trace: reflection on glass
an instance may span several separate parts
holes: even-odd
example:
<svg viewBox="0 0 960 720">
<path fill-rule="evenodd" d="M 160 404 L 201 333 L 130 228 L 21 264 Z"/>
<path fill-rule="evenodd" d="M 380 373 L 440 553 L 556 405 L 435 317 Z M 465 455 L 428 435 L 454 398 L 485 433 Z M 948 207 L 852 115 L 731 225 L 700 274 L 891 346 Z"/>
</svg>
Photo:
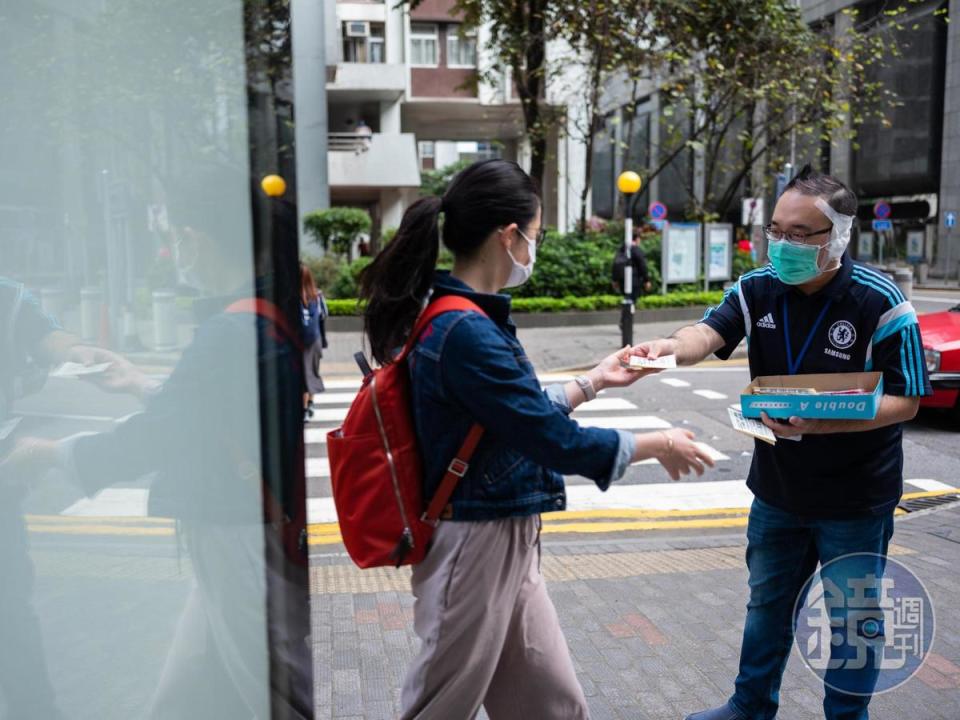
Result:
<svg viewBox="0 0 960 720">
<path fill-rule="evenodd" d="M 251 193 L 255 178 L 279 152 L 277 87 L 283 87 L 289 28 L 272 5 L 240 0 L 21 0 L 0 5 L 0 245 L 0 573 L 0 718 L 312 718 L 312 694 L 303 516 L 302 351 L 286 320 L 275 243 L 297 239 L 283 223 L 292 209 Z"/>
</svg>

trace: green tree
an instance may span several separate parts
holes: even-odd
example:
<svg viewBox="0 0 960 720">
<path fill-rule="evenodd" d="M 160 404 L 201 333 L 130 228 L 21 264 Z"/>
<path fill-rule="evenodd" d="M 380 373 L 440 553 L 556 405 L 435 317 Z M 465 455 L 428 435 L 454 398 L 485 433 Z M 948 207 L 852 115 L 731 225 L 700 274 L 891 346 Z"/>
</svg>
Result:
<svg viewBox="0 0 960 720">
<path fill-rule="evenodd" d="M 872 78 L 871 69 L 899 56 L 903 36 L 902 14 L 919 0 L 905 0 L 900 7 L 861 21 L 857 10 L 849 8 L 841 12 L 852 20 L 849 29 L 838 31 L 830 24 L 812 27 L 805 22 L 799 8 L 786 0 L 674 0 L 655 4 L 657 30 L 661 37 L 654 64 L 660 77 L 659 92 L 667 127 L 644 175 L 648 183 L 685 153 L 702 159 L 702 177 L 691 173 L 684 179 L 690 217 L 707 218 L 726 214 L 743 193 L 757 194 L 765 188 L 752 186 L 753 178 L 769 178 L 789 158 L 791 142 L 811 149 L 842 138 L 855 140 L 858 128 L 871 118 L 881 118 L 898 103 L 894 91 Z"/>
<path fill-rule="evenodd" d="M 454 10 L 461 16 L 465 27 L 476 29 L 484 25 L 490 33 L 491 47 L 498 64 L 477 78 L 494 84 L 504 69 L 509 69 L 515 93 L 519 97 L 522 109 L 526 136 L 530 142 L 531 156 L 530 174 L 542 187 L 548 154 L 547 140 L 551 129 L 557 126 L 562 114 L 546 102 L 545 94 L 547 79 L 547 43 L 550 38 L 550 13 L 554 11 L 553 0 L 457 0 Z M 400 0 L 412 8 L 418 7 L 424 0 Z"/>
<path fill-rule="evenodd" d="M 421 181 L 420 194 L 424 196 L 442 196 L 455 175 L 470 165 L 472 161 L 466 160 L 461 160 L 439 169 L 427 170 L 421 172 Z"/>
<path fill-rule="evenodd" d="M 313 211 L 304 217 L 304 228 L 315 242 L 326 251 L 331 251 L 352 260 L 352 246 L 361 234 L 369 233 L 372 223 L 369 214 L 362 209 L 347 207 L 335 207 L 329 209 Z"/>
</svg>

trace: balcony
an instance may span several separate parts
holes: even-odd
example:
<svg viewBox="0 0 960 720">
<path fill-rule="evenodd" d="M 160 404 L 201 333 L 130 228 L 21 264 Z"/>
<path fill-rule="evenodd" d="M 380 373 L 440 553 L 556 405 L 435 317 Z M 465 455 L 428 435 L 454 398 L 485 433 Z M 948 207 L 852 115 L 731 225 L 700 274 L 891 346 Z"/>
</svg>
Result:
<svg viewBox="0 0 960 720">
<path fill-rule="evenodd" d="M 374 134 L 366 136 L 350 133 L 330 133 L 328 137 L 329 148 L 328 159 L 329 181 L 331 188 L 415 188 L 420 186 L 420 177 L 415 135 L 407 133 Z"/>
<path fill-rule="evenodd" d="M 407 78 L 407 71 L 405 66 L 399 64 L 377 63 L 338 63 L 332 79 L 326 83 L 328 102 L 335 104 L 340 102 L 395 101 L 399 99 L 406 90 Z"/>
</svg>

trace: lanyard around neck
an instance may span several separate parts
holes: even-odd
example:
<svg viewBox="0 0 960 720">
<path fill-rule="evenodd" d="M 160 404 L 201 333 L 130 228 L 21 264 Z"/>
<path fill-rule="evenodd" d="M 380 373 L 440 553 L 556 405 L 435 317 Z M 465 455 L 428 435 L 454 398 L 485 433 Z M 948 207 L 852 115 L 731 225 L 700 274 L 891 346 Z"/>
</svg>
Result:
<svg viewBox="0 0 960 720">
<path fill-rule="evenodd" d="M 784 295 L 783 304 L 783 322 L 785 342 L 787 358 L 788 374 L 793 375 L 797 373 L 813 338 L 822 322 L 832 302 L 832 299 L 828 299 L 818 316 L 804 342 L 798 356 L 794 358 L 792 350 L 789 327 L 787 300 L 787 295 Z"/>
</svg>

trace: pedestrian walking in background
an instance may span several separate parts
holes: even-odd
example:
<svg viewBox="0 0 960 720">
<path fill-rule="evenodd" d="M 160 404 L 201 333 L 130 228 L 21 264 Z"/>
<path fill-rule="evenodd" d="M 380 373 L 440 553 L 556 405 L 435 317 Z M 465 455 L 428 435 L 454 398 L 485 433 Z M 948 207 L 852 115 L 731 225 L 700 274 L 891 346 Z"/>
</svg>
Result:
<svg viewBox="0 0 960 720">
<path fill-rule="evenodd" d="M 312 394 L 325 391 L 320 371 L 320 363 L 323 356 L 323 350 L 328 347 L 325 329 L 325 320 L 330 314 L 323 294 L 317 287 L 311 271 L 305 264 L 300 263 L 301 289 L 300 299 L 304 350 L 304 368 L 306 387 L 304 398 L 304 404 L 306 419 L 311 419 L 313 410 Z"/>
<path fill-rule="evenodd" d="M 619 246 L 613 260 L 612 271 L 612 284 L 615 291 L 621 295 L 624 291 L 625 270 L 628 265 L 632 267 L 632 284 L 631 299 L 635 302 L 639 296 L 650 292 L 651 286 L 645 254 L 639 244 L 639 233 L 635 232 L 630 247 L 629 258 L 623 246 Z"/>
<path fill-rule="evenodd" d="M 594 397 L 604 387 L 626 387 L 643 374 L 622 368 L 623 353 L 614 354 L 574 381 L 542 389 L 520 342 L 510 315 L 510 297 L 499 290 L 524 284 L 533 271 L 537 248 L 544 238 L 540 202 L 533 180 L 515 163 L 491 159 L 471 165 L 456 176 L 443 197 L 422 198 L 407 209 L 395 238 L 361 276 L 361 296 L 365 301 L 365 328 L 374 358 L 386 364 L 406 341 L 426 300 L 454 295 L 470 299 L 482 312 L 445 312 L 425 327 L 409 357 L 413 418 L 424 461 L 424 498 L 428 502 L 474 424 L 484 427 L 484 434 L 444 512 L 425 560 L 413 567 L 414 626 L 422 646 L 407 675 L 402 694 L 403 719 L 444 720 L 473 718 L 483 704 L 491 720 L 523 717 L 529 720 L 577 720 L 590 715 L 540 569 L 540 513 L 565 509 L 563 474 L 586 476 L 604 490 L 635 460 L 656 457 L 674 478 L 712 463 L 687 431 L 677 429 L 641 434 L 580 426 L 568 416 L 575 406 Z M 452 272 L 436 272 L 442 214 L 442 240 L 455 257 Z"/>
<path fill-rule="evenodd" d="M 690 715 L 687 720 L 766 720 L 778 714 L 781 681 L 794 638 L 794 611 L 804 603 L 805 584 L 820 563 L 824 577 L 842 597 L 831 600 L 830 665 L 824 676 L 826 720 L 867 720 L 869 701 L 878 681 L 883 642 L 883 613 L 876 604 L 903 483 L 902 423 L 915 417 L 921 396 L 931 394 L 916 313 L 894 283 L 868 267 L 854 262 L 846 251 L 858 207 L 856 195 L 837 179 L 815 172 L 807 164 L 787 186 L 776 205 L 770 225 L 764 228 L 771 264 L 743 275 L 701 322 L 678 330 L 669 338 L 640 344 L 633 351 L 650 359 L 673 353 L 679 364 L 693 365 L 712 353 L 725 360 L 746 336 L 751 376 L 881 371 L 884 394 L 876 417 L 870 420 L 770 419 L 764 412 L 763 421 L 779 437 L 793 440 L 772 445 L 757 440 L 747 484 L 755 496 L 749 515 L 746 558 L 750 592 L 735 690 L 726 705 Z"/>
</svg>

